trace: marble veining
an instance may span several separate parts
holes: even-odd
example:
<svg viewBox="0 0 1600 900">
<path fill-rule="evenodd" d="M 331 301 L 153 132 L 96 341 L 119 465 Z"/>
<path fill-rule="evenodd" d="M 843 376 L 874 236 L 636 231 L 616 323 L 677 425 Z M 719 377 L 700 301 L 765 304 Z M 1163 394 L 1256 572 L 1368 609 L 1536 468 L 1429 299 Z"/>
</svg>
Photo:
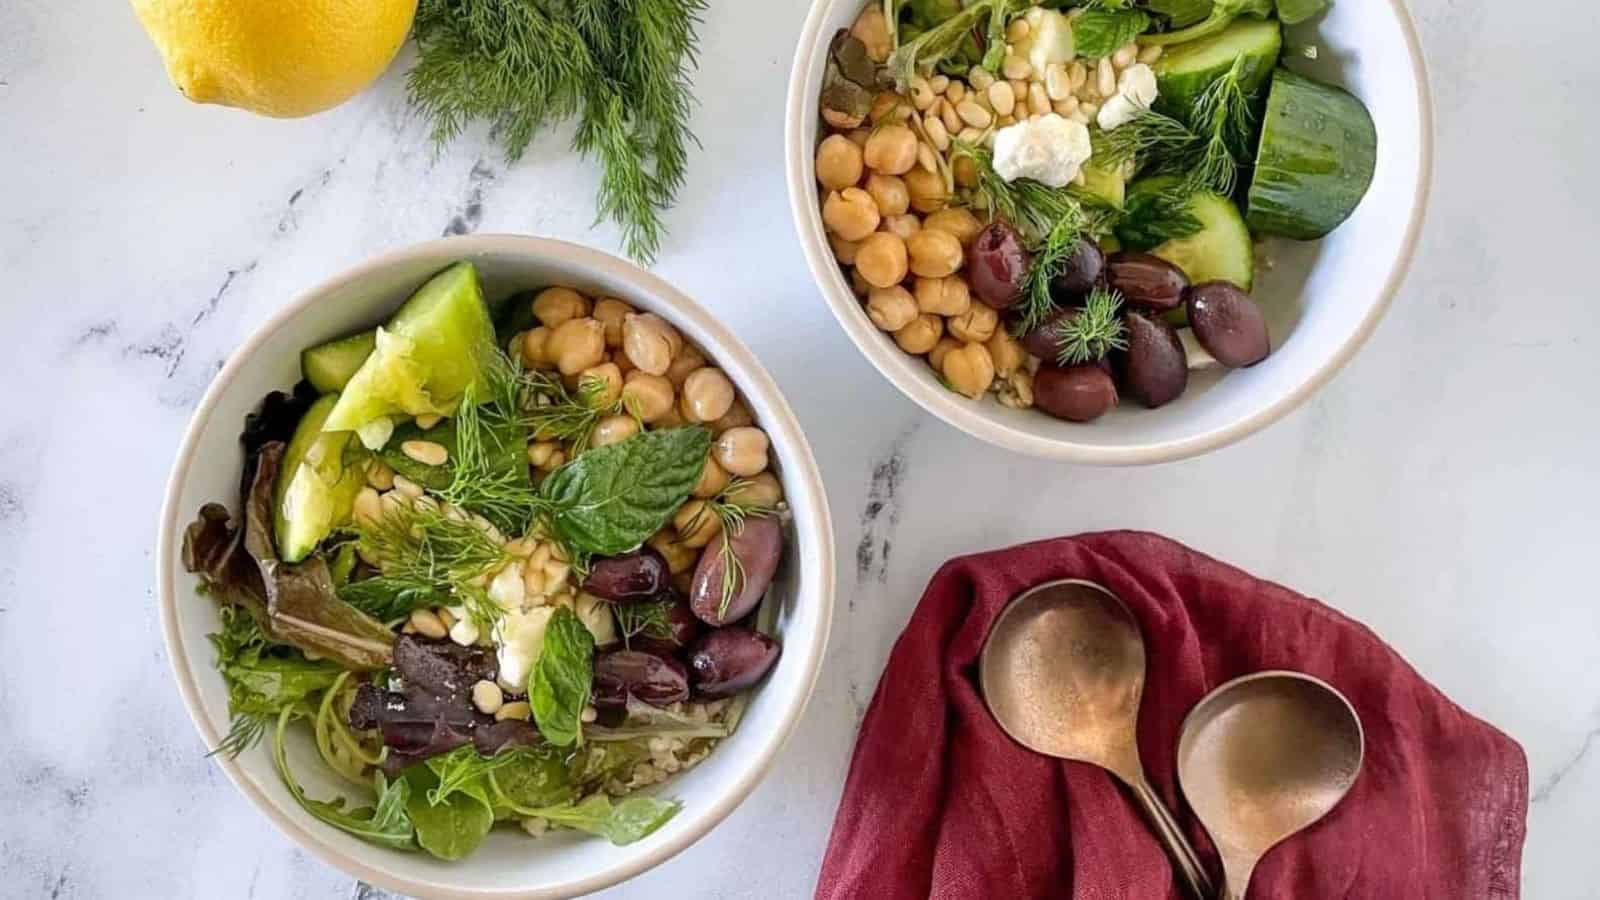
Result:
<svg viewBox="0 0 1600 900">
<path fill-rule="evenodd" d="M 1514 735 L 1527 749 L 1534 788 L 1523 880 L 1529 900 L 1600 900 L 1600 668 L 1594 651 L 1600 613 L 1590 561 L 1600 540 L 1600 427 L 1592 259 L 1600 188 L 1593 161 L 1600 121 L 1587 115 L 1600 91 L 1600 20 L 1585 0 L 1525 4 L 1414 0 L 1437 103 L 1438 152 L 1432 203 L 1418 259 L 1389 316 L 1353 363 L 1303 409 L 1255 438 L 1197 460 L 1140 470 L 1087 469 L 1008 457 L 928 417 L 892 389 L 856 352 L 818 298 L 794 240 L 782 174 L 782 98 L 805 0 L 713 4 L 704 27 L 694 128 L 700 140 L 656 270 L 724 318 L 766 363 L 805 425 L 828 485 L 841 564 L 833 641 L 813 700 L 774 772 L 719 829 L 677 858 L 604 897 L 799 898 L 811 890 L 855 736 L 893 643 L 935 568 L 953 555 L 1075 531 L 1120 527 L 1155 529 L 1329 603 L 1373 627 L 1456 702 Z M 302 289 L 384 250 L 445 234 L 498 230 L 547 234 L 616 249 L 617 230 L 593 223 L 597 167 L 569 154 L 570 130 L 543 133 L 513 165 L 480 127 L 438 152 L 404 100 L 403 60 L 376 87 L 334 113 L 278 122 L 185 103 L 173 90 L 127 5 L 79 0 L 7 0 L 0 36 L 0 332 L 8 342 L 0 433 L 0 734 L 9 753 L 0 780 L 0 898 L 391 898 L 323 864 L 276 832 L 207 760 L 170 679 L 154 610 L 152 554 L 160 495 L 183 427 L 209 380 L 247 335 Z"/>
</svg>

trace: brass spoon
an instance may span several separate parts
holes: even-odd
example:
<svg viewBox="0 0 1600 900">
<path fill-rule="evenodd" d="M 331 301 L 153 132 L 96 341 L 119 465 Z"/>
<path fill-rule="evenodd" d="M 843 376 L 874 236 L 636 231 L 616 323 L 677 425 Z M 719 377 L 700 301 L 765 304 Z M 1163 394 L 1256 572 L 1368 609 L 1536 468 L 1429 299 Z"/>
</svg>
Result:
<svg viewBox="0 0 1600 900">
<path fill-rule="evenodd" d="M 1216 844 L 1224 866 L 1225 882 L 1221 900 L 1244 900 L 1253 869 L 1270 848 L 1322 818 L 1337 805 L 1354 783 L 1362 763 L 1364 750 L 1363 728 L 1353 707 L 1345 697 L 1325 682 L 1297 672 L 1267 671 L 1238 678 L 1215 689 L 1188 714 L 1180 739 L 1178 754 L 1179 779 L 1184 794 Z"/>
<path fill-rule="evenodd" d="M 1187 839 L 1146 778 L 1135 741 L 1138 711 L 1145 674 L 1145 648 L 1136 622 L 1121 600 L 1099 585 L 1084 581 L 1066 580 L 1042 584 L 1018 595 L 998 617 L 986 641 L 980 660 L 980 685 L 991 714 L 1013 739 L 1040 754 L 1094 764 L 1109 771 L 1129 787 L 1193 895 L 1203 900 L 1213 897 L 1213 888 Z"/>
</svg>

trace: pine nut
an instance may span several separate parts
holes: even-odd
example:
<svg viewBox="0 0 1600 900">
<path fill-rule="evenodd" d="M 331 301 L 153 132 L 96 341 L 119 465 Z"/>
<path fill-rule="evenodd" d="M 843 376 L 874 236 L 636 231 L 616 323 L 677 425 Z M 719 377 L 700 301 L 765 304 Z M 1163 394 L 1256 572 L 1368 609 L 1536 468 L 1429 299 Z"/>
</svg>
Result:
<svg viewBox="0 0 1600 900">
<path fill-rule="evenodd" d="M 957 106 L 957 111 L 962 120 L 973 127 L 982 129 L 987 127 L 992 121 L 992 115 L 978 104 L 969 99 L 962 102 Z"/>
<path fill-rule="evenodd" d="M 1070 117 L 1073 112 L 1077 109 L 1078 101 L 1074 98 L 1069 96 L 1067 99 L 1056 101 L 1053 105 L 1053 109 L 1055 113 L 1064 117 Z"/>
<path fill-rule="evenodd" d="M 1160 59 L 1164 51 L 1164 47 L 1160 45 L 1151 45 L 1141 49 L 1138 54 L 1137 58 L 1140 63 L 1150 64 Z"/>
<path fill-rule="evenodd" d="M 1114 95 L 1116 91 L 1116 74 L 1109 59 L 1103 57 L 1099 62 L 1097 70 L 1097 87 L 1099 94 L 1103 97 L 1108 98 Z"/>
<path fill-rule="evenodd" d="M 956 112 L 954 104 L 946 97 L 939 102 L 940 116 L 945 125 L 948 132 L 953 134 L 960 131 L 964 124 Z"/>
<path fill-rule="evenodd" d="M 409 440 L 402 443 L 401 448 L 402 453 L 412 460 L 424 465 L 433 466 L 443 465 L 448 459 L 448 450 L 442 445 L 431 441 L 415 440 Z"/>
<path fill-rule="evenodd" d="M 1012 88 L 1014 96 L 1020 104 L 1024 102 L 1028 92 L 1030 82 L 1027 80 L 1011 80 L 1007 82 Z"/>
<path fill-rule="evenodd" d="M 1016 99 L 1010 84 L 1006 82 L 997 82 L 989 86 L 986 93 L 995 113 L 1001 116 L 1009 116 L 1014 112 Z"/>
<path fill-rule="evenodd" d="M 480 680 L 473 686 L 471 694 L 474 704 L 480 712 L 489 715 L 497 713 L 504 706 L 504 692 L 493 680 Z"/>
<path fill-rule="evenodd" d="M 933 148 L 927 144 L 918 144 L 917 161 L 921 168 L 931 173 L 937 173 L 937 160 Z"/>
<path fill-rule="evenodd" d="M 434 609 L 435 615 L 439 618 L 442 624 L 448 629 L 452 627 L 457 622 L 457 617 L 453 615 L 449 609 L 444 607 L 438 607 Z"/>
<path fill-rule="evenodd" d="M 924 129 L 928 138 L 937 150 L 942 153 L 949 149 L 950 139 L 949 134 L 942 119 L 934 115 L 930 115 L 924 121 Z"/>
<path fill-rule="evenodd" d="M 1112 57 L 1112 65 L 1119 70 L 1126 68 L 1131 65 L 1137 60 L 1139 49 L 1136 42 L 1130 41 L 1115 52 Z"/>
<path fill-rule="evenodd" d="M 529 444 L 527 448 L 527 454 L 530 464 L 541 469 L 548 467 L 551 459 L 559 450 L 559 443 L 555 441 L 542 441 Z"/>
<path fill-rule="evenodd" d="M 1031 113 L 1042 115 L 1052 111 L 1050 100 L 1043 85 L 1037 82 L 1030 85 L 1028 93 L 1028 105 Z"/>
<path fill-rule="evenodd" d="M 409 618 L 409 622 L 416 632 L 433 639 L 442 639 L 447 635 L 448 631 L 438 617 L 431 610 L 420 608 L 413 611 Z"/>
<path fill-rule="evenodd" d="M 931 106 L 937 98 L 926 79 L 918 75 L 911 83 L 911 97 L 913 104 L 918 111 L 925 110 Z"/>
<path fill-rule="evenodd" d="M 1091 117 L 1085 111 L 1085 107 L 1081 106 L 1071 114 L 1068 118 L 1085 125 L 1089 125 Z"/>
<path fill-rule="evenodd" d="M 1006 33 L 1006 40 L 1014 43 L 1025 39 L 1031 31 L 1031 27 L 1028 21 L 1023 18 L 1016 18 L 1007 26 Z"/>
<path fill-rule="evenodd" d="M 442 421 L 444 417 L 436 414 L 424 414 L 415 417 L 415 422 L 420 429 L 425 430 L 429 430 L 436 426 Z"/>
<path fill-rule="evenodd" d="M 944 93 L 947 99 L 953 104 L 958 104 L 966 97 L 966 88 L 965 84 L 959 81 L 951 81 Z"/>
<path fill-rule="evenodd" d="M 369 486 L 361 489 L 355 497 L 352 512 L 353 518 L 359 523 L 377 523 L 382 517 L 383 511 L 381 499 L 376 489 Z"/>
<path fill-rule="evenodd" d="M 470 619 L 465 618 L 456 622 L 449 628 L 448 633 L 451 640 L 461 646 L 471 646 L 476 643 L 480 635 L 478 626 Z"/>
<path fill-rule="evenodd" d="M 1033 68 L 1027 60 L 1017 56 L 1007 56 L 1002 65 L 1002 72 L 1007 79 L 1027 79 L 1033 72 Z"/>
<path fill-rule="evenodd" d="M 1091 120 L 1097 117 L 1101 104 L 1091 101 L 1090 102 L 1080 103 L 1077 112 L 1081 113 L 1085 116 L 1086 120 Z"/>
<path fill-rule="evenodd" d="M 527 701 L 515 701 L 501 706 L 494 714 L 496 721 L 518 720 L 527 721 L 531 716 L 531 707 Z"/>
<path fill-rule="evenodd" d="M 596 721 L 598 715 L 597 710 L 593 705 L 586 705 L 580 715 L 580 721 L 584 723 L 591 723 Z"/>
<path fill-rule="evenodd" d="M 368 467 L 366 474 L 367 484 L 379 491 L 385 491 L 393 488 L 395 474 L 392 468 L 380 460 L 374 460 Z"/>
<path fill-rule="evenodd" d="M 981 66 L 974 65 L 970 68 L 967 78 L 969 86 L 976 91 L 986 91 L 996 80 L 993 74 Z"/>
<path fill-rule="evenodd" d="M 932 77 L 929 82 L 932 90 L 935 94 L 944 94 L 950 84 L 950 79 L 943 74 L 939 74 Z"/>
<path fill-rule="evenodd" d="M 1084 62 L 1080 61 L 1074 61 L 1068 68 L 1068 76 L 1072 91 L 1075 92 L 1086 83 L 1088 76 L 1088 71 Z"/>
<path fill-rule="evenodd" d="M 983 138 L 983 146 L 992 150 L 994 147 L 996 142 L 997 132 L 993 130 L 989 130 L 984 133 Z"/>
<path fill-rule="evenodd" d="M 413 507 L 435 512 L 441 511 L 440 504 L 434 497 L 424 496 L 413 499 Z"/>
<path fill-rule="evenodd" d="M 414 499 L 423 496 L 424 490 L 420 485 L 402 475 L 397 474 L 394 478 L 394 491 L 410 499 Z"/>
<path fill-rule="evenodd" d="M 1046 69 L 1044 81 L 1047 95 L 1053 101 L 1059 101 L 1072 94 L 1070 82 L 1066 67 L 1060 64 L 1052 64 Z"/>
<path fill-rule="evenodd" d="M 963 129 L 958 135 L 958 139 L 966 143 L 975 144 L 979 142 L 983 135 L 983 131 L 975 127 L 969 127 Z"/>
</svg>

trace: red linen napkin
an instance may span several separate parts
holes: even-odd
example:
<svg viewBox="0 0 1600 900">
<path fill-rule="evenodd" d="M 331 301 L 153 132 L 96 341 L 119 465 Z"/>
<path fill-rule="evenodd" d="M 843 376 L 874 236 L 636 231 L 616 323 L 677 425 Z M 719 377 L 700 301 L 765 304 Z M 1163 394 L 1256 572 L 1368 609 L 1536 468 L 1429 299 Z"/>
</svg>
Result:
<svg viewBox="0 0 1600 900">
<path fill-rule="evenodd" d="M 1272 850 L 1254 873 L 1248 898 L 1386 900 L 1498 900 L 1518 897 L 1528 795 L 1526 759 L 1516 742 L 1455 706 L 1368 629 L 1307 598 L 1152 534 L 1115 532 L 1052 540 L 951 560 L 936 574 L 894 649 L 863 724 L 815 895 L 823 900 L 896 900 L 900 898 L 1138 900 L 1184 897 L 1166 857 L 1127 794 L 1098 768 L 1034 755 L 1009 739 L 988 714 L 977 686 L 977 661 L 990 625 L 1010 598 L 1037 583 L 1071 576 L 1099 582 L 1123 598 L 1140 623 L 1149 653 L 1139 728 L 1140 747 L 1150 781 L 1177 815 L 1220 888 L 1221 870 L 1215 852 L 1176 788 L 1175 750 L 1183 717 L 1209 690 L 1234 677 L 1265 669 L 1294 669 L 1325 679 L 1350 697 L 1366 728 L 1364 769 L 1351 792 L 1327 818 Z"/>
</svg>

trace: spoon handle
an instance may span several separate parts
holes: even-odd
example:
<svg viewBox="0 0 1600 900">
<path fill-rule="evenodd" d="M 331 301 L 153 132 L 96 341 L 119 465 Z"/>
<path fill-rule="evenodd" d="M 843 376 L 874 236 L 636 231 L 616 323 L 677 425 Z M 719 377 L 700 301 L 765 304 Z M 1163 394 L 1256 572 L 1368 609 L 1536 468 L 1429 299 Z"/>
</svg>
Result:
<svg viewBox="0 0 1600 900">
<path fill-rule="evenodd" d="M 1200 900 L 1212 900 L 1217 896 L 1213 885 L 1201 864 L 1195 851 L 1180 827 L 1161 799 L 1142 778 L 1138 783 L 1132 785 L 1132 791 L 1154 829 L 1159 840 L 1164 846 L 1192 895 Z"/>
</svg>

